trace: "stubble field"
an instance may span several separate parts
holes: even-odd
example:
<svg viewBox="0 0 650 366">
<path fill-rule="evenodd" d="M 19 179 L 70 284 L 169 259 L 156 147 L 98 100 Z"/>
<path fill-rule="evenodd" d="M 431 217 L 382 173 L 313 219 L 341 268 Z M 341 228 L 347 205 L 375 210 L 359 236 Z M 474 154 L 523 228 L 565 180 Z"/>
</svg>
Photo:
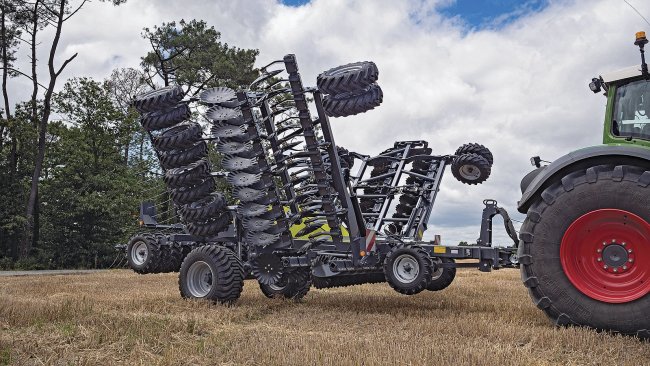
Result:
<svg viewBox="0 0 650 366">
<path fill-rule="evenodd" d="M 178 294 L 176 274 L 138 275 L 126 269 L 83 275 L 0 278 L 0 364 L 22 365 L 61 364 L 102 365 L 116 364 L 139 365 L 368 365 L 379 364 L 402 365 L 642 365 L 650 363 L 650 344 L 636 339 L 606 334 L 578 328 L 555 328 L 531 303 L 516 270 L 503 270 L 487 274 L 468 269 L 459 271 L 455 282 L 446 291 L 426 292 L 411 297 L 398 294 L 385 284 L 379 284 L 311 291 L 301 303 L 265 298 L 254 281 L 247 281 L 242 296 L 236 306 L 228 307 L 203 302 L 182 300 Z"/>
</svg>

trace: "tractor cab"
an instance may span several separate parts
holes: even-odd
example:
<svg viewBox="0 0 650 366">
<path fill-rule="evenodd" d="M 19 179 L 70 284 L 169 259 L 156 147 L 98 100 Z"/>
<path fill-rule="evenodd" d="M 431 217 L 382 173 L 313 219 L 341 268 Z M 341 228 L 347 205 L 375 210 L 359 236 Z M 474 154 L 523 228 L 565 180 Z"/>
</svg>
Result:
<svg viewBox="0 0 650 366">
<path fill-rule="evenodd" d="M 650 147 L 650 77 L 644 55 L 644 47 L 648 42 L 644 32 L 637 32 L 635 45 L 639 46 L 641 54 L 641 65 L 635 66 L 609 73 L 593 79 L 589 86 L 594 93 L 604 90 L 608 100 L 605 123 L 603 143 L 610 145 L 635 145 Z"/>
</svg>

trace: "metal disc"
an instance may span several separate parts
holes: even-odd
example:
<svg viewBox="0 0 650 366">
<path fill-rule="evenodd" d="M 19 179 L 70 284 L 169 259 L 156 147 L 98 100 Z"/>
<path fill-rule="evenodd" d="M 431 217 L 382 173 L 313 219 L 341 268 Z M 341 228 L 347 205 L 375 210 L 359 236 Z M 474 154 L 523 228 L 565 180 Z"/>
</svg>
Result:
<svg viewBox="0 0 650 366">
<path fill-rule="evenodd" d="M 237 171 L 257 167 L 257 159 L 251 158 L 246 158 L 230 155 L 228 155 L 223 158 L 222 163 L 222 167 L 230 171 Z"/>
<path fill-rule="evenodd" d="M 237 212 L 243 216 L 250 217 L 254 217 L 262 215 L 268 211 L 268 206 L 251 202 L 240 204 L 237 208 Z"/>
<path fill-rule="evenodd" d="M 243 226 L 247 229 L 253 231 L 263 231 L 273 226 L 274 222 L 273 220 L 269 220 L 257 217 L 245 217 L 243 221 Z"/>
<path fill-rule="evenodd" d="M 281 258 L 274 254 L 270 253 L 261 254 L 251 261 L 252 273 L 257 278 L 260 283 L 268 284 L 274 284 L 278 282 L 282 276 L 283 272 L 283 267 Z"/>
<path fill-rule="evenodd" d="M 229 120 L 237 118 L 242 116 L 241 111 L 235 108 L 226 108 L 218 106 L 213 106 L 205 113 L 205 117 L 211 120 L 218 121 Z"/>
<path fill-rule="evenodd" d="M 260 181 L 261 177 L 261 174 L 254 174 L 248 173 L 241 172 L 237 173 L 230 173 L 227 178 L 228 183 L 234 186 L 246 187 L 254 184 Z"/>
<path fill-rule="evenodd" d="M 242 187 L 235 190 L 234 194 L 235 198 L 239 199 L 242 202 L 250 202 L 255 201 L 265 196 L 265 191 L 261 190 L 254 189 L 249 187 Z"/>
<path fill-rule="evenodd" d="M 200 93 L 200 100 L 205 103 L 216 104 L 236 99 L 236 95 L 235 91 L 229 88 L 223 87 L 214 87 L 216 88 L 207 89 Z"/>
<path fill-rule="evenodd" d="M 229 154 L 227 155 L 237 154 L 251 150 L 253 146 L 251 142 L 240 142 L 225 140 L 227 141 L 221 140 L 217 145 L 217 151 L 223 154 Z"/>
<path fill-rule="evenodd" d="M 260 246 L 265 247 L 270 245 L 276 242 L 280 238 L 280 234 L 271 234 L 264 232 L 249 232 L 246 237 L 247 242 L 255 246 Z"/>
<path fill-rule="evenodd" d="M 223 138 L 230 138 L 240 136 L 245 136 L 247 129 L 245 126 L 236 126 L 225 124 L 219 123 L 215 123 L 211 128 L 211 134 L 216 137 Z"/>
</svg>

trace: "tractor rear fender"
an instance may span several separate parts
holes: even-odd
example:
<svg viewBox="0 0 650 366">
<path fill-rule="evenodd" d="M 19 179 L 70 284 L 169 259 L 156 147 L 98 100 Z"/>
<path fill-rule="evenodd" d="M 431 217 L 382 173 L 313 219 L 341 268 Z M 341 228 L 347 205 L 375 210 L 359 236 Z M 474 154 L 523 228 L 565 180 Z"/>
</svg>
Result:
<svg viewBox="0 0 650 366">
<path fill-rule="evenodd" d="M 578 150 L 570 153 L 559 158 L 547 166 L 536 169 L 524 177 L 521 182 L 522 197 L 518 203 L 518 211 L 522 213 L 526 213 L 528 209 L 544 189 L 571 172 L 582 170 L 595 165 L 613 164 L 618 165 L 624 164 L 638 166 L 650 169 L 650 149 L 631 146 L 599 145 Z"/>
</svg>

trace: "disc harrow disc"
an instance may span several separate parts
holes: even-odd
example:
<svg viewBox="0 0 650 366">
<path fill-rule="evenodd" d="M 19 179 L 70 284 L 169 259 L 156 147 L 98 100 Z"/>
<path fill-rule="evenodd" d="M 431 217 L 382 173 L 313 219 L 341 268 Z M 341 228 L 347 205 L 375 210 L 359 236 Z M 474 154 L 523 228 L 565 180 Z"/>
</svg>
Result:
<svg viewBox="0 0 650 366">
<path fill-rule="evenodd" d="M 254 168 L 257 168 L 257 159 L 251 158 L 246 158 L 230 155 L 226 155 L 222 161 L 222 166 L 226 169 L 230 171 L 237 171 Z"/>
<path fill-rule="evenodd" d="M 236 108 L 226 108 L 219 106 L 213 106 L 205 113 L 205 117 L 211 120 L 217 121 L 221 121 L 235 119 L 242 116 L 241 111 Z"/>
<path fill-rule="evenodd" d="M 268 285 L 274 284 L 282 278 L 283 271 L 283 267 L 281 258 L 274 254 L 270 253 L 265 253 L 258 256 L 251 261 L 252 272 L 259 282 Z"/>
<path fill-rule="evenodd" d="M 231 138 L 245 135 L 247 131 L 247 127 L 245 125 L 239 126 L 235 126 L 227 124 L 220 123 L 216 123 L 215 125 L 211 127 L 211 134 L 216 137 L 223 138 Z"/>
<path fill-rule="evenodd" d="M 259 204 L 251 202 L 246 203 L 240 204 L 237 208 L 237 212 L 243 216 L 250 217 L 256 217 L 262 215 L 268 211 L 268 205 Z"/>
<path fill-rule="evenodd" d="M 217 151 L 223 154 L 230 155 L 237 154 L 248 151 L 252 150 L 253 146 L 251 142 L 247 142 L 225 141 L 221 140 L 217 145 Z"/>
<path fill-rule="evenodd" d="M 259 246 L 266 247 L 274 243 L 279 240 L 281 234 L 272 234 L 264 232 L 248 232 L 246 238 L 247 242 L 255 246 Z"/>
<path fill-rule="evenodd" d="M 255 174 L 251 173 L 238 172 L 240 173 L 230 173 L 227 178 L 228 183 L 234 186 L 245 187 L 250 186 L 260 181 L 261 177 L 260 173 Z"/>
<path fill-rule="evenodd" d="M 229 88 L 223 87 L 214 87 L 216 88 L 207 89 L 200 93 L 200 101 L 211 104 L 217 104 L 229 101 L 236 99 L 236 95 L 235 91 Z"/>
<path fill-rule="evenodd" d="M 257 217 L 245 217 L 243 221 L 243 226 L 247 229 L 253 231 L 263 231 L 273 226 L 274 222 L 273 220 L 269 220 Z"/>
<path fill-rule="evenodd" d="M 255 201 L 264 197 L 266 192 L 263 190 L 259 190 L 248 187 L 241 187 L 243 188 L 236 189 L 234 193 L 235 198 L 239 199 L 242 202 L 250 202 Z"/>
</svg>

